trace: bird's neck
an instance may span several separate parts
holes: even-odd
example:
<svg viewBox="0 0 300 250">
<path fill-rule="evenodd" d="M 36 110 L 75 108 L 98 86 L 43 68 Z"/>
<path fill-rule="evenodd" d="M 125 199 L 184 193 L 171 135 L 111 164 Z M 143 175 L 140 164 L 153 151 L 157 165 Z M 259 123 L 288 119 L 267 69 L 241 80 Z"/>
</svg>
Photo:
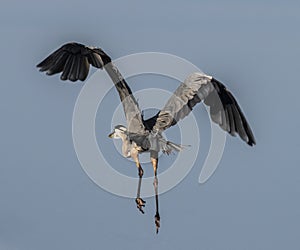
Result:
<svg viewBox="0 0 300 250">
<path fill-rule="evenodd" d="M 119 134 L 120 137 L 122 141 L 123 142 L 128 140 L 128 135 L 124 133 L 125 134 Z"/>
<path fill-rule="evenodd" d="M 121 134 L 123 135 L 120 135 L 120 137 L 122 141 L 122 152 L 123 156 L 127 158 L 128 157 L 130 157 L 131 145 L 131 143 L 128 137 L 129 136 L 125 134 Z"/>
</svg>

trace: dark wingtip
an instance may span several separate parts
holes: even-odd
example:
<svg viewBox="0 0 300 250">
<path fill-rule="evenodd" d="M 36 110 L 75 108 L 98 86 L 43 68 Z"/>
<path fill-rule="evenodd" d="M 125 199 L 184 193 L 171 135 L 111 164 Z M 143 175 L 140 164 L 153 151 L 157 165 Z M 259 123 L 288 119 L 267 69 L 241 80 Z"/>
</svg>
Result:
<svg viewBox="0 0 300 250">
<path fill-rule="evenodd" d="M 252 140 L 251 138 L 247 143 L 249 146 L 254 147 L 252 146 L 256 145 L 256 143 L 254 139 Z"/>
<path fill-rule="evenodd" d="M 229 130 L 228 132 L 234 137 L 237 133 L 239 135 L 241 139 L 247 143 L 248 145 L 252 147 L 252 146 L 256 145 L 255 139 L 251 129 L 243 113 L 236 100 L 230 91 L 226 89 L 226 87 L 220 82 L 214 78 L 212 78 L 211 81 L 214 84 L 215 90 L 216 88 L 221 99 L 222 104 L 225 105 L 225 109 L 227 109 L 229 117 L 233 122 L 230 123 Z"/>
<path fill-rule="evenodd" d="M 37 64 L 36 67 L 37 68 L 39 68 L 39 72 L 40 71 L 42 72 L 46 70 L 43 70 L 44 64 L 44 59 L 43 61 Z"/>
<path fill-rule="evenodd" d="M 89 72 L 89 68 L 90 64 L 97 68 L 103 69 L 104 64 L 111 62 L 110 58 L 103 50 L 99 48 L 86 46 L 82 44 L 75 42 L 70 42 L 61 46 L 60 48 L 53 52 L 46 58 L 41 62 L 36 65 L 40 72 L 46 72 L 47 75 L 52 75 L 57 74 L 62 72 L 60 79 L 63 81 L 69 80 L 73 82 L 78 80 L 83 81 L 87 78 Z M 84 63 L 80 62 L 84 59 Z"/>
<path fill-rule="evenodd" d="M 72 82 L 77 82 L 75 81 L 80 80 L 78 79 L 72 75 L 69 77 L 69 80 Z"/>
<path fill-rule="evenodd" d="M 67 79 L 67 77 L 62 74 L 61 74 L 60 78 L 62 81 L 66 81 Z"/>
</svg>

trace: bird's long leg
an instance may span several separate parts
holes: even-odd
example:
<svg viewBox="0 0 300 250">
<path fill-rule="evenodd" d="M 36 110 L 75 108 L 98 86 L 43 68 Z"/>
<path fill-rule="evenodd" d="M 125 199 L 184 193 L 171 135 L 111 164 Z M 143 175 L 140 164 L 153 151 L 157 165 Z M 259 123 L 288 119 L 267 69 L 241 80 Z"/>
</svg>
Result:
<svg viewBox="0 0 300 250">
<path fill-rule="evenodd" d="M 155 217 L 156 233 L 158 233 L 160 226 L 160 220 L 159 209 L 158 192 L 158 181 L 157 174 L 158 160 L 157 156 L 153 157 L 152 155 L 151 158 L 151 162 L 153 167 L 154 173 L 154 182 L 153 182 L 155 193 L 156 211 Z"/>
<path fill-rule="evenodd" d="M 140 197 L 141 184 L 142 182 L 143 170 L 140 164 L 138 168 L 139 174 L 139 179 L 137 191 L 137 196 L 135 202 L 136 200 L 137 208 L 138 208 L 140 212 L 144 214 L 143 207 L 145 207 L 145 205 L 146 201 L 145 201 L 141 198 Z"/>
<path fill-rule="evenodd" d="M 144 214 L 143 207 L 145 207 L 145 203 L 147 203 L 142 199 L 140 197 L 141 184 L 142 182 L 143 172 L 144 172 L 140 164 L 138 156 L 138 152 L 132 152 L 131 155 L 135 162 L 138 169 L 139 180 L 138 185 L 137 192 L 137 196 L 135 200 L 138 208 L 140 212 Z"/>
</svg>

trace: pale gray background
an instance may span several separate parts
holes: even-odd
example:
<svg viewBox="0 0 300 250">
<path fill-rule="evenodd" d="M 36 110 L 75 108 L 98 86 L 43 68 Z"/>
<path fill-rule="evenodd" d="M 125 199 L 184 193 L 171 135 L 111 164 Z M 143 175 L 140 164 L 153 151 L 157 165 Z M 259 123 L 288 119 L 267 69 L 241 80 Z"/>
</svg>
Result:
<svg viewBox="0 0 300 250">
<path fill-rule="evenodd" d="M 180 2 L 170 1 L 119 1 L 30 1 L 2 1 L 0 11 L 1 43 L 1 69 L 0 100 L 1 117 L 0 214 L 0 250 L 19 250 L 146 249 L 299 249 L 300 213 L 299 129 L 300 125 L 299 110 L 300 7 L 299 1 L 184 1 Z M 55 77 L 47 77 L 36 70 L 35 65 L 48 54 L 63 43 L 73 40 L 101 47 L 114 58 L 137 52 L 150 51 L 167 52 L 183 57 L 197 65 L 201 69 L 226 83 L 240 102 L 254 130 L 258 145 L 252 149 L 235 138 L 228 138 L 227 145 L 220 167 L 211 179 L 204 185 L 197 184 L 198 176 L 209 146 L 209 123 L 203 108 L 195 109 L 201 129 L 203 149 L 192 172 L 174 189 L 160 197 L 161 207 L 162 227 L 158 236 L 153 233 L 154 201 L 147 198 L 146 214 L 142 215 L 137 211 L 133 200 L 118 197 L 104 191 L 91 182 L 80 166 L 73 148 L 71 126 L 73 107 L 82 85 L 63 84 Z M 178 83 L 155 76 L 129 79 L 134 91 L 152 85 L 174 90 Z M 111 153 L 116 154 L 107 136 L 111 124 L 101 127 L 97 116 L 98 132 L 104 139 L 99 143 L 111 148 Z M 128 169 L 128 173 L 135 175 L 137 170 L 119 156 L 117 169 Z M 118 103 L 117 94 L 112 91 L 112 102 Z M 151 169 L 147 167 L 146 172 L 151 174 Z"/>
</svg>

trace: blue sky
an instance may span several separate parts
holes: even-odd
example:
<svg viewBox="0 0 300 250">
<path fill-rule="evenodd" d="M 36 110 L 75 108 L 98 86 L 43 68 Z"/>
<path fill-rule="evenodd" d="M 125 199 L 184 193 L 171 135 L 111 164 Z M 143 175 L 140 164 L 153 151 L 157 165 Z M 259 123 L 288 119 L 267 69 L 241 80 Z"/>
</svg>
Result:
<svg viewBox="0 0 300 250">
<path fill-rule="evenodd" d="M 67 249 L 133 249 L 139 246 L 145 249 L 299 249 L 300 211 L 299 127 L 299 63 L 300 51 L 299 14 L 300 4 L 296 1 L 153 1 L 149 2 L 135 1 L 55 1 L 2 1 L 0 13 L 1 41 L 1 78 L 0 91 L 1 109 L 0 220 L 0 249 L 10 250 Z M 35 65 L 49 53 L 68 40 L 101 47 L 114 59 L 133 53 L 149 51 L 166 52 L 185 58 L 207 73 L 224 82 L 238 99 L 254 131 L 258 144 L 252 149 L 238 139 L 228 137 L 224 154 L 219 167 L 210 180 L 201 186 L 198 182 L 198 177 L 209 146 L 209 124 L 204 109 L 200 107 L 195 110 L 201 129 L 202 150 L 192 171 L 178 186 L 160 197 L 162 225 L 159 235 L 154 234 L 154 199 L 147 199 L 146 215 L 138 214 L 133 200 L 117 197 L 101 189 L 92 182 L 81 168 L 74 150 L 71 131 L 73 109 L 82 84 L 62 84 L 57 76 L 47 77 L 36 70 Z M 134 92 L 152 84 L 156 87 L 165 84 L 166 89 L 174 90 L 178 83 L 155 76 L 127 79 Z M 129 166 L 125 173 L 134 176 L 137 171 L 127 161 L 119 157 L 120 168 Z M 95 125 L 99 124 L 98 137 L 105 136 L 111 131 L 101 127 L 98 115 Z M 112 142 L 106 138 L 101 144 L 111 148 Z M 110 97 L 118 103 L 117 94 L 112 92 Z"/>
</svg>

